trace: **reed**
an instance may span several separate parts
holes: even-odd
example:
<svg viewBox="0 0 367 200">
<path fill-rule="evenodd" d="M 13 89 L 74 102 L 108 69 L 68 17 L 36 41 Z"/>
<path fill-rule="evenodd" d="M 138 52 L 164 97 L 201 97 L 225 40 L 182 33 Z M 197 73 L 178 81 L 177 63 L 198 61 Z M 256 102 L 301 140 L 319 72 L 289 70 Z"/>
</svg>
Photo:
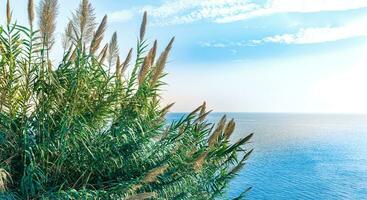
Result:
<svg viewBox="0 0 367 200">
<path fill-rule="evenodd" d="M 167 114 L 174 104 L 163 106 L 161 95 L 165 67 L 174 41 L 173 37 L 156 60 L 158 42 L 155 41 L 149 50 L 145 51 L 148 42 L 145 38 L 147 23 L 147 13 L 144 14 L 135 55 L 131 48 L 125 57 L 120 56 L 116 32 L 112 36 L 111 40 L 100 49 L 107 25 L 107 15 L 103 19 L 98 27 L 94 32 L 94 10 L 88 0 L 83 0 L 79 5 L 65 30 L 63 42 L 64 54 L 61 59 L 49 59 L 49 53 L 55 40 L 54 36 L 58 3 L 56 0 L 41 0 L 38 12 L 39 30 L 33 30 L 34 12 L 33 0 L 28 1 L 28 15 L 29 27 L 12 24 L 10 5 L 8 0 L 5 28 L 1 26 L 0 40 L 0 199 L 147 199 L 210 199 L 221 198 L 230 180 L 244 165 L 246 160 L 252 151 L 245 149 L 253 134 L 236 141 L 230 142 L 235 126 L 234 120 L 227 121 L 224 116 L 217 125 L 210 122 L 207 118 L 210 112 L 205 102 L 191 113 L 184 115 L 179 119 L 169 123 L 165 120 Z M 51 60 L 62 60 L 57 62 Z"/>
<path fill-rule="evenodd" d="M 56 27 L 56 17 L 58 13 L 57 9 L 58 7 L 58 1 L 56 0 L 41 0 L 38 13 L 39 17 L 39 30 L 41 34 L 42 41 L 47 50 L 51 49 L 54 43 L 54 34 Z"/>
<path fill-rule="evenodd" d="M 28 17 L 29 25 L 32 31 L 33 27 L 34 17 L 35 16 L 34 11 L 34 2 L 33 0 L 29 0 L 28 3 Z"/>
<path fill-rule="evenodd" d="M 105 15 L 102 20 L 96 32 L 93 37 L 90 47 L 90 54 L 94 54 L 98 49 L 104 37 L 104 33 L 106 29 L 107 25 L 107 15 Z"/>
</svg>

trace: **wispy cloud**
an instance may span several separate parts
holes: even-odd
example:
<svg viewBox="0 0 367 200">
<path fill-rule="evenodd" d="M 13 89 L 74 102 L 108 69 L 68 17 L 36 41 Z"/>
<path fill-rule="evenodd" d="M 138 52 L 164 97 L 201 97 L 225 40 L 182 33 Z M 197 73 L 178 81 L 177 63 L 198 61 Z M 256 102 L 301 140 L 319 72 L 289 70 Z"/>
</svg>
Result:
<svg viewBox="0 0 367 200">
<path fill-rule="evenodd" d="M 219 1 L 215 0 L 176 0 L 166 1 L 166 2 L 159 6 L 149 6 L 142 8 L 149 12 L 151 16 L 155 17 L 157 19 L 161 22 L 163 21 L 167 24 L 180 24 L 189 23 L 201 20 L 207 20 L 216 21 L 225 17 L 229 17 L 234 15 L 238 15 L 244 12 L 250 12 L 259 8 L 259 5 L 248 0 L 223 0 Z"/>
<path fill-rule="evenodd" d="M 113 22 L 125 22 L 131 20 L 134 16 L 134 12 L 131 10 L 120 10 L 122 11 L 117 11 L 113 12 L 108 15 L 109 16 L 109 20 Z"/>
<path fill-rule="evenodd" d="M 248 12 L 244 12 L 236 14 L 229 16 L 224 16 L 216 20 L 216 22 L 221 23 L 225 23 L 248 19 L 253 17 L 266 16 L 279 13 L 310 13 L 328 11 L 341 11 L 357 9 L 367 7 L 367 0 L 311 0 L 313 1 L 307 0 L 268 0 L 268 2 L 264 5 Z"/>
<path fill-rule="evenodd" d="M 335 41 L 352 38 L 367 36 L 367 19 L 362 19 L 364 20 L 359 20 L 352 23 L 337 27 L 326 27 L 308 28 L 304 28 L 300 29 L 297 33 L 291 34 L 286 34 L 271 36 L 264 38 L 260 40 L 256 40 L 250 41 L 255 44 L 268 43 L 273 43 L 296 44 L 311 44 L 329 42 Z"/>
<path fill-rule="evenodd" d="M 244 47 L 253 46 L 257 46 L 266 43 L 291 44 L 314 44 L 321 43 L 330 42 L 352 38 L 361 37 L 367 37 L 367 18 L 363 18 L 341 26 L 333 27 L 320 27 L 302 28 L 295 33 L 291 33 L 281 34 L 265 37 L 261 39 L 250 40 L 246 41 L 241 41 L 233 42 L 235 41 L 219 42 L 203 42 L 199 43 L 201 47 L 223 48 Z"/>
<path fill-rule="evenodd" d="M 340 11 L 356 9 L 367 7 L 367 0 L 281 0 L 267 0 L 267 2 L 262 4 L 256 2 L 252 0 L 199 0 L 165 0 L 162 4 L 155 6 L 151 5 L 114 12 L 110 14 L 113 21 L 125 21 L 131 18 L 132 13 L 140 12 L 147 10 L 152 17 L 154 18 L 156 23 L 161 25 L 180 24 L 189 23 L 202 20 L 209 20 L 218 23 L 226 23 L 249 19 L 254 17 L 267 16 L 279 13 L 307 13 L 327 11 Z"/>
</svg>

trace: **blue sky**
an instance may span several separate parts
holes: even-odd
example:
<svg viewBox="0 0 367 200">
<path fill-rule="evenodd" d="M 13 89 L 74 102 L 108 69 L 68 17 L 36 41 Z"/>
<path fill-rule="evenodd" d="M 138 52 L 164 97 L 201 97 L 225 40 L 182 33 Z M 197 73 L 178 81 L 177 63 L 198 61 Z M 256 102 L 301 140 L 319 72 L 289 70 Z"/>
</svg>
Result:
<svg viewBox="0 0 367 200">
<path fill-rule="evenodd" d="M 176 36 L 176 42 L 167 67 L 169 75 L 166 79 L 169 85 L 164 88 L 163 96 L 165 103 L 176 102 L 174 111 L 189 111 L 205 100 L 214 111 L 237 112 L 329 112 L 367 113 L 367 78 L 367 0 L 192 0 L 158 0 L 154 1 L 120 0 L 92 0 L 98 19 L 102 18 L 105 13 L 109 15 L 108 35 L 117 30 L 122 55 L 126 54 L 128 48 L 134 47 L 138 33 L 142 12 L 148 10 L 149 20 L 148 39 L 152 41 L 157 38 L 162 49 L 172 36 Z M 58 35 L 60 36 L 72 10 L 78 5 L 75 0 L 60 1 Z M 13 0 L 14 16 L 20 22 L 26 22 L 26 0 Z M 5 0 L 0 7 L 4 11 Z"/>
</svg>

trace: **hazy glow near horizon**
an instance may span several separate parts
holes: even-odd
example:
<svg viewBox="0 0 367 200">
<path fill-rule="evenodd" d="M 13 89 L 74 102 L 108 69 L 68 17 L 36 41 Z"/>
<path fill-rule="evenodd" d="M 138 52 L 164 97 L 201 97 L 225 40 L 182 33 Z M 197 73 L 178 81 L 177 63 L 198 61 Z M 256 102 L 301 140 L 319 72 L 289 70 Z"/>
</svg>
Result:
<svg viewBox="0 0 367 200">
<path fill-rule="evenodd" d="M 142 11 L 148 10 L 150 26 L 148 30 L 149 40 L 158 39 L 162 48 L 171 36 L 176 36 L 176 42 L 167 69 L 169 74 L 166 80 L 168 85 L 162 95 L 165 103 L 176 102 L 173 111 L 190 111 L 205 100 L 214 111 L 243 112 L 298 112 L 367 113 L 367 41 L 367 0 L 188 0 L 177 0 L 139 1 L 91 0 L 96 9 L 98 20 L 107 12 L 110 22 L 107 35 L 111 35 L 114 30 L 118 32 L 121 54 L 125 54 L 130 46 L 134 48 Z M 75 0 L 60 1 L 59 21 L 57 31 L 60 38 L 71 12 L 77 5 Z M 27 23 L 26 8 L 26 0 L 11 1 L 15 19 L 20 23 Z M 56 50 L 55 57 L 59 56 L 61 52 Z M 3 2 L 0 9 L 5 10 Z"/>
</svg>

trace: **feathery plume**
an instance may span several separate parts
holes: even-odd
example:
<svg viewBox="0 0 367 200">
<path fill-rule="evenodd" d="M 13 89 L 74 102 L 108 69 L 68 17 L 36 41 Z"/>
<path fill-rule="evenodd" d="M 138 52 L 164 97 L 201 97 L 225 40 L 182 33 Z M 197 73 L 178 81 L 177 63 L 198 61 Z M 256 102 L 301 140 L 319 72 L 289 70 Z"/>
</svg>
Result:
<svg viewBox="0 0 367 200">
<path fill-rule="evenodd" d="M 31 28 L 32 29 L 33 29 L 34 13 L 34 2 L 33 0 L 29 0 L 28 3 L 28 16 L 29 24 Z"/>
<path fill-rule="evenodd" d="M 167 165 L 163 165 L 165 166 L 158 167 L 153 169 L 149 171 L 145 178 L 144 178 L 142 182 L 145 183 L 150 183 L 155 182 L 158 176 L 162 174 L 167 170 L 169 166 Z"/>
<path fill-rule="evenodd" d="M 170 41 L 169 43 L 165 49 L 161 54 L 157 61 L 156 66 L 156 68 L 153 75 L 151 84 L 153 84 L 153 85 L 157 82 L 161 75 L 164 69 L 165 65 L 167 61 L 168 55 L 172 47 L 175 37 L 173 37 Z"/>
<path fill-rule="evenodd" d="M 148 73 L 151 66 L 150 64 L 151 62 L 151 56 L 148 54 L 145 58 L 143 63 L 140 69 L 138 76 L 139 85 L 141 85 L 143 82 L 145 78 Z"/>
<path fill-rule="evenodd" d="M 7 188 L 7 184 L 10 182 L 12 182 L 10 174 L 4 169 L 0 168 L 0 193 L 3 192 L 5 192 Z"/>
<path fill-rule="evenodd" d="M 40 2 L 39 11 L 39 27 L 43 42 L 43 43 L 47 48 L 49 50 L 51 49 L 54 43 L 54 34 L 56 27 L 56 19 L 57 13 L 58 1 L 56 0 L 43 0 Z"/>
<path fill-rule="evenodd" d="M 108 47 L 110 45 L 106 44 L 102 50 L 98 57 L 99 58 L 99 62 L 102 64 L 103 64 L 105 59 L 106 59 L 107 55 Z"/>
<path fill-rule="evenodd" d="M 234 119 L 231 119 L 228 123 L 224 131 L 224 135 L 226 140 L 230 139 L 229 138 L 232 134 L 235 128 L 235 124 Z"/>
<path fill-rule="evenodd" d="M 12 16 L 12 12 L 10 6 L 10 2 L 11 1 L 7 0 L 6 8 L 7 22 L 8 26 L 11 22 Z"/>
<path fill-rule="evenodd" d="M 202 167 L 204 163 L 206 158 L 208 155 L 208 151 L 206 151 L 200 155 L 194 163 L 194 167 L 193 165 L 195 171 L 197 172 L 200 171 L 200 170 Z"/>
<path fill-rule="evenodd" d="M 211 110 L 209 111 L 204 113 L 200 113 L 200 114 L 197 119 L 192 123 L 195 124 L 203 122 L 206 117 L 213 111 Z"/>
<path fill-rule="evenodd" d="M 175 103 L 172 103 L 168 105 L 163 108 L 161 112 L 163 116 L 167 114 L 171 108 Z"/>
<path fill-rule="evenodd" d="M 65 50 L 71 46 L 71 41 L 73 29 L 73 26 L 71 21 L 69 21 L 67 26 L 64 32 L 62 40 L 62 45 L 64 50 Z"/>
<path fill-rule="evenodd" d="M 120 62 L 120 56 L 117 57 L 116 66 L 116 77 L 121 77 L 121 68 L 122 66 Z"/>
<path fill-rule="evenodd" d="M 206 111 L 206 102 L 204 101 L 201 108 L 199 116 L 200 114 L 200 116 L 203 115 Z"/>
<path fill-rule="evenodd" d="M 143 200 L 156 198 L 158 195 L 157 193 L 153 192 L 144 192 L 146 193 L 142 193 L 129 196 L 124 199 L 126 200 Z"/>
<path fill-rule="evenodd" d="M 96 32 L 93 37 L 90 47 L 90 54 L 94 54 L 98 49 L 103 39 L 107 24 L 107 15 L 105 15 L 102 20 Z"/>
<path fill-rule="evenodd" d="M 143 17 L 143 18 L 140 29 L 140 41 L 143 41 L 144 39 L 145 34 L 146 30 L 147 20 L 147 13 L 145 10 Z"/>
<path fill-rule="evenodd" d="M 157 47 L 157 40 L 155 40 L 153 46 L 149 52 L 149 54 L 151 57 L 151 61 L 150 65 L 153 66 L 156 55 Z"/>
<path fill-rule="evenodd" d="M 121 71 L 121 75 L 124 73 L 128 66 L 130 62 L 132 55 L 133 48 L 132 50 L 132 47 L 129 51 L 125 60 L 122 64 Z"/>
<path fill-rule="evenodd" d="M 203 122 L 203 121 L 207 115 L 206 112 L 206 102 L 204 101 L 200 111 L 199 116 L 198 122 L 200 123 Z M 205 117 L 202 117 L 203 116 Z"/>
<path fill-rule="evenodd" d="M 76 32 L 78 36 L 77 39 L 82 39 L 82 44 L 87 43 L 89 43 L 92 38 L 95 31 L 96 24 L 95 21 L 96 18 L 94 9 L 89 1 L 90 0 L 82 0 L 78 8 L 73 15 L 73 20 L 72 18 L 73 25 L 76 29 Z"/>
<path fill-rule="evenodd" d="M 115 60 L 117 57 L 119 53 L 119 51 L 117 39 L 117 34 L 115 31 L 110 41 L 108 51 L 108 61 L 109 67 L 112 67 L 113 64 L 114 66 Z"/>
<path fill-rule="evenodd" d="M 201 110 L 204 105 L 203 104 L 201 105 L 195 109 L 195 110 L 188 114 L 188 116 L 192 116 L 196 114 L 199 110 Z"/>
<path fill-rule="evenodd" d="M 217 127 L 209 138 L 208 140 L 208 144 L 210 148 L 211 147 L 218 141 L 219 137 L 223 130 L 226 122 L 226 115 L 224 115 L 221 119 L 217 126 Z"/>
</svg>

